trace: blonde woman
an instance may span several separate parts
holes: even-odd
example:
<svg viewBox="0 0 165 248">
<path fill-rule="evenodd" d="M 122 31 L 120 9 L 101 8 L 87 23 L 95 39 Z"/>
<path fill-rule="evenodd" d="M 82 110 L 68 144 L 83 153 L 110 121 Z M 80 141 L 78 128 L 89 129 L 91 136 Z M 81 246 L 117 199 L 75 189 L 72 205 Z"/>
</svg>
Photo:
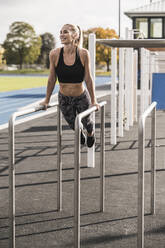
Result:
<svg viewBox="0 0 165 248">
<path fill-rule="evenodd" d="M 90 69 L 90 60 L 88 50 L 81 48 L 82 36 L 81 30 L 78 26 L 70 24 L 65 24 L 62 28 L 60 32 L 60 39 L 63 46 L 59 48 L 55 49 L 50 52 L 50 72 L 48 80 L 47 91 L 45 100 L 41 103 L 46 109 L 47 107 L 57 79 L 58 77 L 59 85 L 59 91 L 58 95 L 59 105 L 65 119 L 71 128 L 74 130 L 74 126 L 75 120 L 77 114 L 84 111 L 89 108 L 90 105 L 94 105 L 99 108 L 96 98 L 92 79 Z M 95 137 L 93 129 L 93 123 L 90 116 L 83 118 L 82 121 L 83 125 L 87 131 L 87 139 L 82 129 L 81 133 L 81 145 L 87 143 L 87 147 L 92 147 L 95 141 Z M 85 88 L 83 82 L 85 81 L 87 88 Z"/>
</svg>

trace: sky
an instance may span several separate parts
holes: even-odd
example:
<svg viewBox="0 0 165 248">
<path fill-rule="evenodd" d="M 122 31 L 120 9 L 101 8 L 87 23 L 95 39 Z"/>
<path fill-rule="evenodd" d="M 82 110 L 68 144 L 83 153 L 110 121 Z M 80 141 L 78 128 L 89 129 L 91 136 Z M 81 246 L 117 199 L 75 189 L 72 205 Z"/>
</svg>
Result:
<svg viewBox="0 0 165 248">
<path fill-rule="evenodd" d="M 34 29 L 38 36 L 39 35 L 48 32 L 52 33 L 57 41 L 57 45 L 59 46 L 59 33 L 62 26 L 67 23 L 72 23 L 80 26 L 84 30 L 95 27 L 99 27 L 115 29 L 118 34 L 118 18 L 119 8 L 118 6 L 119 0 L 0 0 L 0 44 L 3 43 L 9 30 L 9 26 L 16 21 L 21 21 L 26 22 L 33 26 Z M 150 0 L 121 0 L 121 36 L 124 37 L 126 27 L 131 28 L 131 20 L 123 14 L 124 12 L 150 3 Z"/>
</svg>

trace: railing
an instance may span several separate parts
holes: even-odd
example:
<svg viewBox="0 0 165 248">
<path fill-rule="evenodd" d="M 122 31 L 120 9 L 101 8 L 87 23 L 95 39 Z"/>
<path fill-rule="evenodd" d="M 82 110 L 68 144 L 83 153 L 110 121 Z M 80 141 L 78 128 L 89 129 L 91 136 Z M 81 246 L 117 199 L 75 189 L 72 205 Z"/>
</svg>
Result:
<svg viewBox="0 0 165 248">
<path fill-rule="evenodd" d="M 153 102 L 141 116 L 140 120 L 139 120 L 138 141 L 138 228 L 137 243 L 137 247 L 140 248 L 144 248 L 144 177 L 145 157 L 145 122 L 147 117 L 151 112 L 152 114 L 151 129 L 151 214 L 155 214 L 155 195 L 156 175 L 156 107 L 157 103 Z"/>
<path fill-rule="evenodd" d="M 15 130 L 14 132 L 16 118 L 22 116 L 42 110 L 43 110 L 43 106 L 36 106 L 38 107 L 34 107 L 20 111 L 14 113 L 11 117 L 9 121 L 9 248 L 15 248 Z M 61 134 L 62 130 L 61 125 L 62 127 L 61 120 L 61 112 L 59 108 L 58 103 L 54 103 L 49 106 L 49 107 L 53 107 L 57 106 L 57 113 L 58 111 L 57 118 L 57 209 L 61 211 L 62 201 L 62 175 L 61 154 Z M 47 115 L 51 114 L 48 111 Z"/>
<path fill-rule="evenodd" d="M 81 120 L 88 115 L 97 110 L 96 106 L 94 106 L 76 116 L 75 124 L 75 162 L 74 187 L 74 247 L 76 248 L 80 248 L 80 138 Z M 106 101 L 102 101 L 104 102 L 99 103 L 101 111 L 101 124 L 100 129 L 101 127 L 100 137 L 101 141 L 100 154 L 100 211 L 104 211 L 104 196 L 105 192 L 104 187 L 105 181 L 104 183 L 105 160 L 105 156 L 104 152 L 105 148 L 105 107 Z"/>
</svg>

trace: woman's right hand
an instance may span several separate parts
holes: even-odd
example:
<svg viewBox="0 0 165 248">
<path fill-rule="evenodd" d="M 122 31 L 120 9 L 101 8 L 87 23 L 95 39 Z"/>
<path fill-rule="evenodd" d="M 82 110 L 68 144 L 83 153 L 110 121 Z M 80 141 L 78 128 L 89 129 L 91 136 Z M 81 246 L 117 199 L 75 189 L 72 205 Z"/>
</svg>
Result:
<svg viewBox="0 0 165 248">
<path fill-rule="evenodd" d="M 39 105 L 43 106 L 43 109 L 46 110 L 47 110 L 49 102 L 45 100 L 44 101 L 39 104 Z"/>
</svg>

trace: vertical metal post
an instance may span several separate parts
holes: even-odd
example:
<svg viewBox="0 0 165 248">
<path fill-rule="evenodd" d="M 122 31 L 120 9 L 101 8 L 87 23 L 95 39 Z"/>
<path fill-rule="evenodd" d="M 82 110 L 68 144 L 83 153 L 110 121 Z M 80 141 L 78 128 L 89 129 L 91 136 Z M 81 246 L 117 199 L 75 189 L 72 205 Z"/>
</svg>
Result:
<svg viewBox="0 0 165 248">
<path fill-rule="evenodd" d="M 155 107 L 152 112 L 152 116 L 151 133 L 151 214 L 155 214 L 155 198 L 156 192 L 155 188 L 156 184 L 156 107 Z"/>
<path fill-rule="evenodd" d="M 100 211 L 102 212 L 104 211 L 104 207 L 105 191 L 105 160 L 105 106 L 102 106 L 101 111 L 101 119 L 100 136 L 101 143 L 100 154 Z"/>
<path fill-rule="evenodd" d="M 15 151 L 15 145 L 14 124 L 14 117 L 12 116 L 9 122 L 9 248 L 15 248 Z"/>
<path fill-rule="evenodd" d="M 143 114 L 145 110 L 144 96 L 145 92 L 144 94 L 145 86 L 145 81 L 144 74 L 145 76 L 144 67 L 145 67 L 144 58 L 145 57 L 144 48 L 141 48 L 140 51 L 140 62 L 141 66 L 140 75 L 140 93 L 141 91 L 140 100 L 140 115 L 142 115 Z"/>
<path fill-rule="evenodd" d="M 140 53 L 141 59 L 141 114 L 148 108 L 149 104 L 149 53 L 146 49 L 142 48 L 141 49 L 141 55 Z"/>
<path fill-rule="evenodd" d="M 133 126 L 133 90 L 134 92 L 133 83 L 133 77 L 134 73 L 133 66 L 133 48 L 129 48 L 128 50 L 129 62 L 129 71 L 130 71 L 128 75 L 129 77 L 129 95 L 130 99 L 129 112 L 130 112 L 129 115 L 129 125 L 132 126 Z"/>
<path fill-rule="evenodd" d="M 116 88 L 117 72 L 117 53 L 116 48 L 111 48 L 112 54 L 112 75 L 111 92 L 111 144 L 116 144 Z"/>
<path fill-rule="evenodd" d="M 118 114 L 119 112 L 118 121 L 119 125 L 118 134 L 120 137 L 123 137 L 123 118 L 124 114 L 123 116 L 124 108 L 124 48 L 119 48 L 119 99 Z"/>
<path fill-rule="evenodd" d="M 75 165 L 74 172 L 74 247 L 76 248 L 80 248 L 80 123 L 79 118 L 77 115 L 75 122 L 75 147 L 74 160 L 75 162 L 74 167 Z"/>
<path fill-rule="evenodd" d="M 134 50 L 134 78 L 133 82 L 134 86 L 133 95 L 133 107 L 134 105 L 133 111 L 134 109 L 133 113 L 134 117 L 133 115 L 133 121 L 137 122 L 137 118 L 138 120 L 137 115 L 138 115 L 137 110 L 137 93 L 138 77 L 138 55 L 137 50 Z"/>
<path fill-rule="evenodd" d="M 119 39 L 120 37 L 120 21 L 121 13 L 120 15 L 121 9 L 121 5 L 120 0 L 119 1 L 119 9 L 118 7 L 119 11 L 119 15 L 118 13 L 119 17 L 118 15 L 119 21 L 118 20 L 119 24 L 118 22 L 119 27 Z"/>
<path fill-rule="evenodd" d="M 149 77 L 150 85 L 150 102 L 152 102 L 152 88 L 153 74 L 155 71 L 154 72 L 155 67 L 154 69 L 155 65 L 155 53 L 150 52 L 150 69 L 149 73 L 150 73 Z"/>
<path fill-rule="evenodd" d="M 58 104 L 57 109 L 57 210 L 60 211 L 62 210 L 62 166 L 61 151 L 62 129 L 62 118 L 60 108 Z"/>
<path fill-rule="evenodd" d="M 130 58 L 129 50 L 127 47 L 125 50 L 126 55 L 125 53 L 125 118 L 126 116 L 125 130 L 129 131 L 130 117 L 130 110 L 129 112 L 130 106 L 130 87 L 129 82 L 130 66 L 129 60 Z"/>
<path fill-rule="evenodd" d="M 144 246 L 144 168 L 145 154 L 144 150 L 145 148 L 145 141 L 144 136 L 145 138 L 145 132 L 143 124 L 145 124 L 141 122 L 139 123 L 138 144 L 138 226 L 137 243 L 137 247 L 139 248 L 143 248 Z"/>
<path fill-rule="evenodd" d="M 96 58 L 96 35 L 93 33 L 92 32 L 89 36 L 89 47 L 90 59 L 91 73 L 93 81 L 94 87 L 95 89 L 95 70 L 96 60 L 95 62 Z M 90 148 L 88 148 L 88 154 L 87 158 L 88 162 L 87 163 L 88 167 L 90 167 L 94 168 L 95 166 L 95 144 Z M 93 119 L 94 127 L 94 132 L 95 130 L 95 113 L 94 111 L 91 115 L 92 121 Z"/>
</svg>

